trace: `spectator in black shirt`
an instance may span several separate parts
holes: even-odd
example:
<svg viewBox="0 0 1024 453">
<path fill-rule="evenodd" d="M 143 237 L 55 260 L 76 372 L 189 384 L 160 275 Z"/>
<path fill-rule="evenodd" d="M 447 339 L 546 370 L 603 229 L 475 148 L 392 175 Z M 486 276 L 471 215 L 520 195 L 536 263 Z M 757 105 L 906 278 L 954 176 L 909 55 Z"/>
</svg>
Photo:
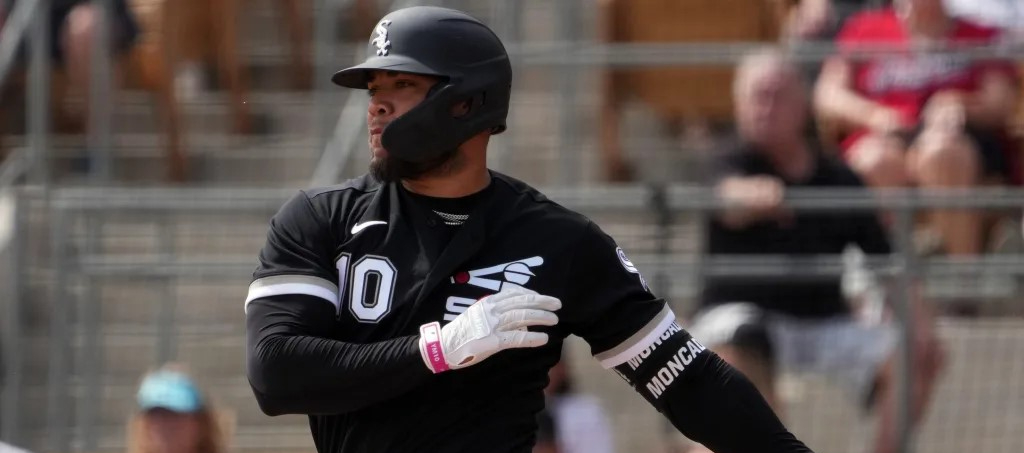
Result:
<svg viewBox="0 0 1024 453">
<path fill-rule="evenodd" d="M 790 187 L 864 187 L 856 175 L 840 161 L 824 154 L 801 133 L 808 114 L 806 86 L 797 67 L 776 51 L 766 51 L 746 57 L 737 72 L 734 94 L 741 145 L 718 159 L 715 183 L 720 196 L 733 201 L 736 207 L 722 212 L 708 224 L 708 252 L 712 255 L 741 255 L 838 256 L 849 246 L 857 246 L 866 254 L 890 254 L 890 245 L 875 212 L 795 211 L 786 208 L 784 193 Z M 717 277 L 706 280 L 700 308 L 690 331 L 749 377 L 777 412 L 781 409 L 773 386 L 776 365 L 788 370 L 822 372 L 838 377 L 853 388 L 865 404 L 881 403 L 880 428 L 874 452 L 895 452 L 895 408 L 890 361 L 896 339 L 892 326 L 884 324 L 869 325 L 856 320 L 841 290 L 840 278 L 801 278 L 797 276 L 783 280 L 776 278 Z M 915 346 L 917 358 L 914 368 L 915 420 L 920 417 L 941 362 L 929 312 L 917 301 L 912 319 L 919 337 Z"/>
</svg>

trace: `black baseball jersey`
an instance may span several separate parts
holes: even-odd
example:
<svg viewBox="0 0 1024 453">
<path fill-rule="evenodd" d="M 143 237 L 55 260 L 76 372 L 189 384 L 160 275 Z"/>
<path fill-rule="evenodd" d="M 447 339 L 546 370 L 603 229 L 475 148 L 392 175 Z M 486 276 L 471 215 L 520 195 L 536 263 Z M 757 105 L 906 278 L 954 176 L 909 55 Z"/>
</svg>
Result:
<svg viewBox="0 0 1024 453">
<path fill-rule="evenodd" d="M 454 212 L 407 191 L 398 183 L 381 184 L 366 176 L 335 187 L 300 192 L 275 215 L 246 299 L 249 380 L 262 410 L 268 414 L 307 413 L 317 450 L 322 453 L 451 452 L 528 453 L 533 446 L 549 368 L 559 359 L 563 339 L 571 333 L 586 339 L 601 364 L 614 370 L 693 438 L 718 442 L 721 452 L 806 451 L 781 425 L 750 385 L 682 330 L 664 301 L 651 294 L 643 278 L 616 243 L 587 218 L 558 205 L 518 180 L 493 172 L 488 189 L 460 201 L 466 212 Z M 505 350 L 467 368 L 432 375 L 417 347 L 419 325 L 436 321 L 446 324 L 478 299 L 512 286 L 521 286 L 562 300 L 558 325 L 539 329 L 549 333 L 550 343 L 538 348 Z M 745 415 L 752 421 L 751 437 L 758 445 L 740 446 L 732 432 L 743 428 Z M 698 419 L 681 417 L 682 404 L 707 413 Z M 729 400 L 743 398 L 740 410 Z"/>
</svg>

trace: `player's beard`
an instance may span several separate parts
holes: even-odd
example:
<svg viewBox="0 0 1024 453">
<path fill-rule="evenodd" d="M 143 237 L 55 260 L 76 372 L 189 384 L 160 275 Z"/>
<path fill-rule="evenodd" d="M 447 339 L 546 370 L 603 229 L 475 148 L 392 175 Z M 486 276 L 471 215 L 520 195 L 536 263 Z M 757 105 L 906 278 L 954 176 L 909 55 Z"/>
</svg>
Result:
<svg viewBox="0 0 1024 453">
<path fill-rule="evenodd" d="M 370 174 L 377 180 L 385 183 L 405 180 L 415 180 L 427 177 L 442 176 L 449 174 L 461 167 L 462 163 L 461 153 L 456 149 L 445 152 L 438 156 L 423 162 L 412 162 L 396 158 L 389 155 L 372 159 L 369 166 Z"/>
</svg>

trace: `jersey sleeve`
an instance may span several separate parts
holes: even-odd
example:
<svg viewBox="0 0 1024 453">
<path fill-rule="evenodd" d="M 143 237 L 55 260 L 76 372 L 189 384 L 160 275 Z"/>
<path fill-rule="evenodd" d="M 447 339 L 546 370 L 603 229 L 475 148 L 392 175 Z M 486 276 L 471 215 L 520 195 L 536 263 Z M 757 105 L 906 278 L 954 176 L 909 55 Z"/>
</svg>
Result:
<svg viewBox="0 0 1024 453">
<path fill-rule="evenodd" d="M 591 222 L 580 239 L 574 254 L 569 280 L 575 288 L 571 297 L 571 304 L 564 307 L 562 316 L 570 327 L 570 332 L 583 338 L 590 345 L 592 352 L 604 368 L 610 369 L 625 362 L 649 345 L 675 321 L 675 316 L 665 302 L 652 294 L 643 276 L 612 238 Z"/>
<path fill-rule="evenodd" d="M 301 191 L 282 206 L 272 219 L 266 242 L 259 254 L 258 266 L 253 275 L 246 299 L 246 308 L 255 299 L 285 295 L 307 295 L 327 301 L 337 308 L 339 304 L 336 272 L 332 257 L 334 240 L 329 224 L 318 216 L 307 194 Z"/>
</svg>

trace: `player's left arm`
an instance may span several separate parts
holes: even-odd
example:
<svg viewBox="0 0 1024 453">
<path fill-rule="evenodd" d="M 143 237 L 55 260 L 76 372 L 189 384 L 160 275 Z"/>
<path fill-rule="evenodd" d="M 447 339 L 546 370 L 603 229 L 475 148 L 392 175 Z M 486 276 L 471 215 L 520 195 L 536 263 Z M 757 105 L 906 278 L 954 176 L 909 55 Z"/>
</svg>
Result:
<svg viewBox="0 0 1024 453">
<path fill-rule="evenodd" d="M 571 281 L 580 282 L 560 314 L 572 331 L 586 340 L 602 366 L 615 371 L 686 436 L 705 445 L 717 453 L 781 453 L 810 452 L 809 448 L 788 431 L 750 381 L 695 339 L 676 322 L 676 317 L 665 301 L 653 296 L 639 272 L 609 236 L 591 223 L 575 248 Z"/>
</svg>

